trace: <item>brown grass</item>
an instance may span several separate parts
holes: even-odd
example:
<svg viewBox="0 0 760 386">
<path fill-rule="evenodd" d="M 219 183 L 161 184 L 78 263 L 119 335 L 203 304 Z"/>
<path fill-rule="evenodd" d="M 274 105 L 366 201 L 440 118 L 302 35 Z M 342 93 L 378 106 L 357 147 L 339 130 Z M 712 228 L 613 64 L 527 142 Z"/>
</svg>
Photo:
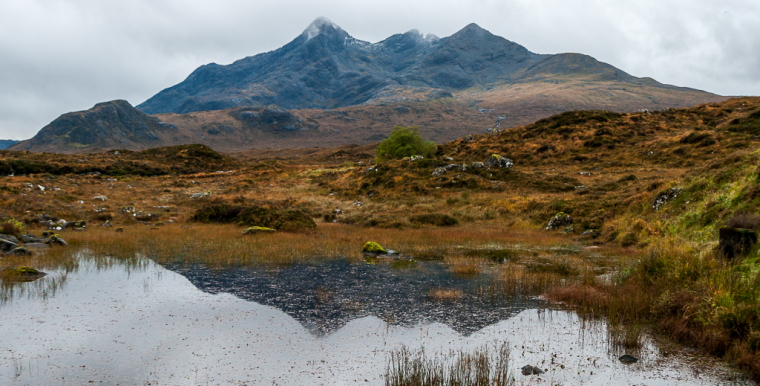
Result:
<svg viewBox="0 0 760 386">
<path fill-rule="evenodd" d="M 444 301 L 461 299 L 460 298 L 464 296 L 462 290 L 458 289 L 446 288 L 433 288 L 428 291 L 428 298 L 435 300 L 440 300 Z"/>
</svg>

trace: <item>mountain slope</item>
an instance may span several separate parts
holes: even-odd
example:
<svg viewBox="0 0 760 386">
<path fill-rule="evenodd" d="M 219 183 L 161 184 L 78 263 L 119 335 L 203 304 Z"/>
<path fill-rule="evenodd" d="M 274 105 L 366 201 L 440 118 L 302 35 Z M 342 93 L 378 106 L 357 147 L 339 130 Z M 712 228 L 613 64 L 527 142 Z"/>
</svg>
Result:
<svg viewBox="0 0 760 386">
<path fill-rule="evenodd" d="M 175 126 L 161 122 L 157 118 L 152 117 L 133 107 L 125 100 L 116 100 L 97 104 L 89 110 L 64 114 L 46 126 L 32 138 L 9 147 L 9 150 L 25 150 L 59 152 L 69 152 L 92 151 L 100 149 L 122 148 L 139 149 L 162 146 L 159 135 L 163 136 L 178 131 Z"/>
<path fill-rule="evenodd" d="M 518 44 L 494 35 L 473 23 L 447 38 L 425 37 L 416 31 L 394 35 L 383 41 L 373 44 L 355 39 L 338 26 L 325 19 L 317 19 L 302 34 L 280 49 L 239 60 L 229 65 L 210 64 L 198 68 L 184 81 L 160 92 L 137 107 L 150 114 L 163 113 L 182 113 L 239 107 L 275 105 L 287 109 L 337 108 L 388 99 L 410 88 L 440 89 L 454 93 L 465 90 L 485 90 L 504 85 L 541 81 L 551 78 L 585 77 L 589 80 L 639 84 L 668 90 L 673 93 L 692 92 L 712 97 L 709 93 L 663 85 L 651 79 L 634 77 L 608 64 L 602 63 L 589 56 L 576 54 L 538 55 Z"/>
</svg>

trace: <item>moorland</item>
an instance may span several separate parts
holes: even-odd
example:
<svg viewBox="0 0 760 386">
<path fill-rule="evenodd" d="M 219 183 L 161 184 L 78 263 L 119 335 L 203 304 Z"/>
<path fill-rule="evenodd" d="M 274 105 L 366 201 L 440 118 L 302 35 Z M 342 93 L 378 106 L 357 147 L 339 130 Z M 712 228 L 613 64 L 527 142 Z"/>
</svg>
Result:
<svg viewBox="0 0 760 386">
<path fill-rule="evenodd" d="M 6 254 L 0 260 L 0 268 L 32 267 L 43 270 L 74 265 L 80 252 L 131 260 L 137 252 L 162 264 L 202 263 L 212 267 L 288 263 L 335 257 L 363 260 L 362 246 L 369 240 L 400 252 L 403 259 L 443 261 L 456 275 L 475 275 L 487 269 L 500 277 L 489 292 L 538 294 L 563 304 L 590 318 L 606 317 L 620 346 L 636 348 L 644 332 L 689 345 L 726 360 L 760 379 L 760 269 L 756 247 L 749 240 L 759 229 L 760 98 L 736 98 L 689 108 L 623 113 L 604 111 L 570 111 L 515 128 L 462 137 L 439 145 L 428 155 L 394 158 L 376 151 L 378 144 L 330 148 L 266 149 L 219 153 L 204 145 L 185 145 L 137 151 L 117 150 L 84 154 L 58 154 L 0 150 L 0 215 L 4 221 L 2 232 L 23 241 L 23 236 L 50 230 L 69 245 L 29 246 L 30 253 Z M 268 227 L 277 231 L 242 234 L 250 226 Z M 2 284 L 12 285 L 7 269 Z M 457 296 L 443 291 L 430 296 Z"/>
</svg>

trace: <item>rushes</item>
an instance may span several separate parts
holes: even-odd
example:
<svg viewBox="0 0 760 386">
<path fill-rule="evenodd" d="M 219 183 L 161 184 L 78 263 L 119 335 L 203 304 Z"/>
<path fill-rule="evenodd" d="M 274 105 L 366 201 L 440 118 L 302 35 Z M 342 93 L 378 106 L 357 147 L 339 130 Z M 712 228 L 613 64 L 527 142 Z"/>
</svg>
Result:
<svg viewBox="0 0 760 386">
<path fill-rule="evenodd" d="M 396 350 L 391 353 L 386 366 L 385 379 L 385 386 L 501 386 L 514 385 L 515 382 L 509 371 L 509 360 L 510 352 L 507 343 L 503 343 L 492 351 L 486 347 L 477 349 L 473 352 L 461 351 L 451 351 L 447 354 L 443 354 L 431 357 L 422 349 L 412 351 L 405 347 Z"/>
</svg>

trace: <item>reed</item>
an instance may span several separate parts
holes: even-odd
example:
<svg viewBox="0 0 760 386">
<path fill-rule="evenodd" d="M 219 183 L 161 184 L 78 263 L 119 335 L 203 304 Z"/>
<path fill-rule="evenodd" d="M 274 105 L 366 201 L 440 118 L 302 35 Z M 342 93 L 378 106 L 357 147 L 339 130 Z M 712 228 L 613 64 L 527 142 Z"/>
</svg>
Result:
<svg viewBox="0 0 760 386">
<path fill-rule="evenodd" d="M 510 352 L 508 344 L 504 343 L 490 350 L 486 347 L 478 349 L 472 352 L 461 350 L 430 356 L 425 352 L 424 348 L 417 350 L 409 350 L 406 346 L 391 352 L 387 362 L 385 374 L 385 386 L 508 386 L 515 385 L 514 377 L 510 374 L 509 367 Z"/>
</svg>

